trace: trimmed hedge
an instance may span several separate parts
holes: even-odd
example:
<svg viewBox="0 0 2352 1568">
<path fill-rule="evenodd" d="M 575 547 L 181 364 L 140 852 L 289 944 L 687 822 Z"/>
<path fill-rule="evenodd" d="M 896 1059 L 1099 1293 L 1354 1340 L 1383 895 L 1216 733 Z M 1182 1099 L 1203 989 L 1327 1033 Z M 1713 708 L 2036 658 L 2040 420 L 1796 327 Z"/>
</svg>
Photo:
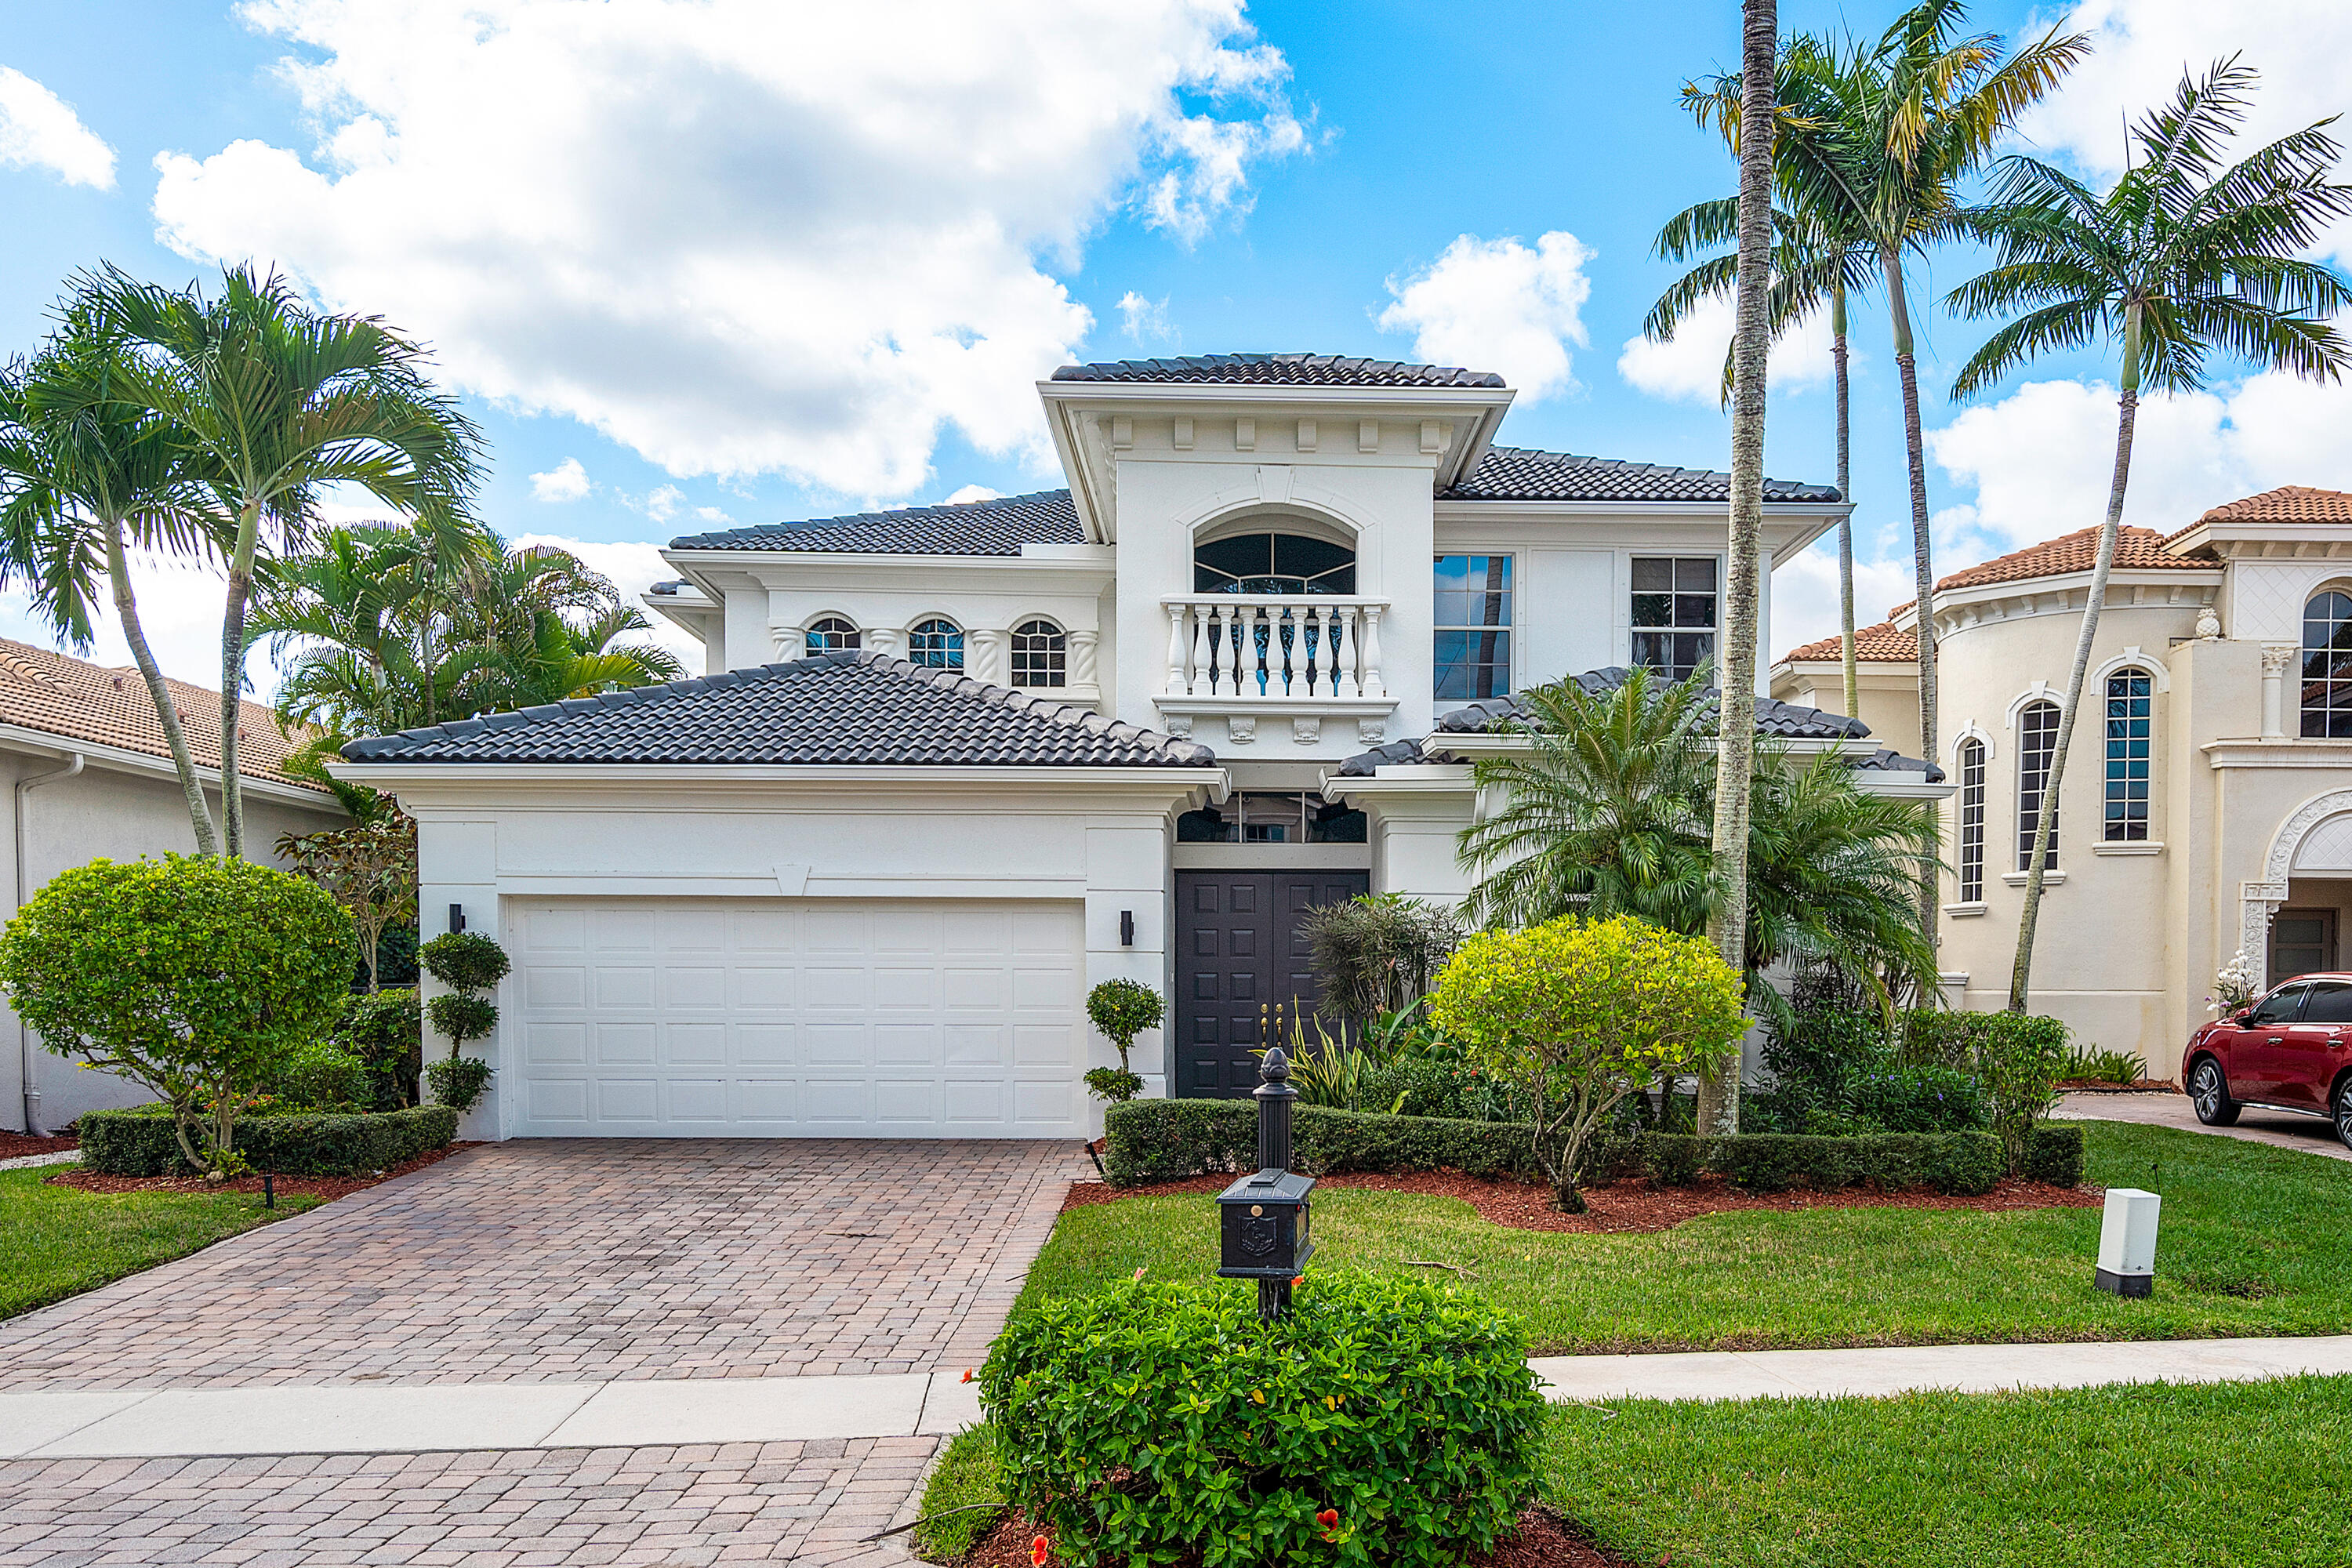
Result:
<svg viewBox="0 0 2352 1568">
<path fill-rule="evenodd" d="M 385 1169 L 428 1151 L 447 1146 L 456 1137 L 457 1114 L 446 1107 L 432 1106 L 376 1114 L 294 1114 L 241 1119 L 235 1129 L 234 1148 L 257 1171 L 304 1176 L 350 1175 Z M 194 1173 L 182 1156 L 169 1113 L 159 1106 L 86 1113 L 79 1121 L 83 1165 L 99 1173 L 140 1176 Z"/>
<path fill-rule="evenodd" d="M 1824 1192 L 1863 1184 L 1894 1191 L 1924 1184 L 1947 1194 L 1972 1195 L 1992 1191 L 2005 1170 L 2000 1141 L 1988 1132 L 1844 1137 L 1764 1134 L 1716 1138 L 1655 1133 L 1597 1135 L 1580 1180 L 1645 1174 L 1660 1185 L 1687 1185 L 1710 1170 L 1751 1191 L 1781 1191 L 1801 1180 Z M 1297 1107 L 1294 1114 L 1294 1164 L 1309 1173 L 1387 1173 L 1446 1168 L 1475 1175 L 1538 1176 L 1528 1126 Z M 1255 1168 L 1256 1109 L 1250 1100 L 1151 1100 L 1114 1107 L 1107 1113 L 1105 1170 L 1110 1184 L 1127 1186 Z M 2054 1151 L 2072 1131 L 2075 1183 L 2080 1180 L 2081 1130 L 2052 1128 Z M 2051 1170 L 2062 1168 L 2063 1153 L 2053 1152 Z"/>
<path fill-rule="evenodd" d="M 2036 1122 L 2028 1133 L 2021 1173 L 2028 1179 L 2072 1188 L 2082 1184 L 2085 1169 L 2084 1131 L 2080 1123 L 2043 1121 Z"/>
</svg>

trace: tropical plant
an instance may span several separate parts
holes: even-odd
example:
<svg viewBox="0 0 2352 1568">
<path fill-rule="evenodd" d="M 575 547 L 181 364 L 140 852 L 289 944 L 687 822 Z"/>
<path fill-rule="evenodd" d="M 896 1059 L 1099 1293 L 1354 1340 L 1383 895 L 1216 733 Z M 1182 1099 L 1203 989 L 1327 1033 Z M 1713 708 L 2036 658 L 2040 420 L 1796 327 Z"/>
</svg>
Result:
<svg viewBox="0 0 2352 1568">
<path fill-rule="evenodd" d="M 1927 494 L 1913 331 L 1905 280 L 1906 261 L 1963 232 L 1961 188 L 2025 110 L 2048 93 L 2090 49 L 2087 36 L 2050 34 L 2008 58 L 1997 34 L 1960 35 L 1967 13 L 1962 0 L 1926 0 L 1899 16 L 1874 45 L 1797 37 L 1781 53 L 1775 87 L 1773 163 L 1781 198 L 1790 211 L 1814 215 L 1832 235 L 1866 244 L 1884 280 L 1903 404 L 1915 558 L 1922 756 L 1939 752 L 1937 646 L 1932 618 L 1923 613 L 1934 592 Z M 1744 90 L 1741 76 L 1721 75 L 1686 88 L 1686 100 L 1700 123 L 1735 135 Z M 1933 936 L 1939 891 L 1933 875 L 1923 875 L 1917 892 L 1922 925 Z"/>
<path fill-rule="evenodd" d="M 1715 1058 L 1741 1038 L 1748 1026 L 1739 971 L 1723 962 L 1707 942 L 1626 917 L 1588 922 L 1571 916 L 1517 932 L 1480 932 L 1467 938 L 1445 968 L 1431 1001 L 1431 1012 L 1450 1037 L 1463 1042 L 1490 1068 L 1526 1088 L 1531 1105 L 1534 1152 L 1563 1212 L 1583 1213 L 1586 1205 L 1575 1180 L 1586 1142 L 1617 1103 L 1663 1073 Z"/>
<path fill-rule="evenodd" d="M 31 360 L 0 368 L 0 587 L 21 582 L 28 588 L 35 614 L 79 653 L 94 641 L 97 582 L 105 579 L 119 623 L 156 713 L 187 805 L 197 854 L 211 855 L 218 848 L 213 821 L 172 693 L 144 634 L 127 560 L 133 546 L 186 555 L 203 550 L 215 531 L 209 494 L 194 479 L 182 435 L 170 422 L 121 399 L 124 346 L 89 309 L 68 303 L 62 326 Z"/>
<path fill-rule="evenodd" d="M 2050 838 L 2125 507 L 2140 390 L 2194 391 L 2205 385 L 2211 353 L 2312 379 L 2341 380 L 2352 350 L 2325 318 L 2352 307 L 2352 290 L 2325 265 L 2300 258 L 2334 219 L 2352 211 L 2352 186 L 2329 178 L 2341 149 L 2322 121 L 2228 163 L 2223 151 L 2244 120 L 2255 73 L 2231 58 L 2194 80 L 2184 75 L 2172 101 L 2130 129 L 2126 171 L 2103 195 L 2053 164 L 2021 153 L 2003 160 L 1993 201 L 1966 216 L 1969 231 L 1997 247 L 1996 265 L 1952 292 L 1948 303 L 1969 317 L 2024 310 L 1990 338 L 1958 374 L 1953 396 L 1969 398 L 2041 353 L 2111 340 L 2120 350 L 2116 442 L 2110 490 L 2042 798 L 2054 804 L 2037 816 L 2009 995 L 2011 1011 L 2025 1012 Z"/>
<path fill-rule="evenodd" d="M 414 820 L 395 809 L 379 820 L 304 835 L 281 834 L 275 849 L 289 868 L 318 884 L 352 915 L 357 928 L 369 993 L 379 990 L 379 950 L 387 926 L 414 923 L 417 918 L 418 875 L 416 826 Z"/>
<path fill-rule="evenodd" d="M 310 527 L 317 492 L 331 485 L 356 485 L 409 516 L 461 518 L 478 481 L 482 437 L 470 421 L 425 379 L 423 351 L 376 319 L 317 311 L 303 305 L 285 279 L 241 267 L 227 269 L 217 295 L 194 286 L 181 293 L 140 282 L 110 265 L 79 279 L 79 302 L 126 341 L 131 351 L 121 381 L 123 397 L 172 423 L 233 526 L 225 548 L 227 582 L 222 633 L 222 758 L 224 851 L 233 858 L 245 851 L 243 802 L 236 763 L 238 708 L 243 685 L 247 601 L 257 560 L 298 543 Z"/>
<path fill-rule="evenodd" d="M 1311 910 L 1299 921 L 1319 990 L 1317 1011 L 1327 1017 L 1370 1026 L 1372 1020 L 1410 1012 L 1426 994 L 1433 977 L 1462 937 L 1461 926 L 1451 909 L 1394 892 L 1358 897 Z"/>
<path fill-rule="evenodd" d="M 351 920 L 322 889 L 289 873 L 222 858 L 173 856 L 125 864 L 101 859 L 58 875 L 23 907 L 0 936 L 0 977 L 19 1016 L 49 1050 L 142 1085 L 167 1106 L 182 1154 L 192 1167 L 217 1178 L 237 1169 L 233 1132 L 240 1106 L 297 1048 L 326 1035 L 338 1020 L 357 959 Z"/>
</svg>

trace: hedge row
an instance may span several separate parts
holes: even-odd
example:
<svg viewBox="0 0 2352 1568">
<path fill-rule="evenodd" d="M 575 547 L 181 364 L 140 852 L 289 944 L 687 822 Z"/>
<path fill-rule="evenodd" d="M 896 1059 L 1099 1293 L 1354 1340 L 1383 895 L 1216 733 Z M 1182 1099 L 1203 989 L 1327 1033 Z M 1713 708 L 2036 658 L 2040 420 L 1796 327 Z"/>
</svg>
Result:
<svg viewBox="0 0 2352 1568">
<path fill-rule="evenodd" d="M 1759 1134 L 1709 1138 L 1656 1133 L 1609 1132 L 1595 1138 L 1580 1180 L 1643 1175 L 1661 1185 L 1687 1184 L 1710 1171 L 1749 1191 L 1780 1191 L 1801 1181 L 1820 1191 L 1863 1185 L 1895 1191 L 1922 1185 L 1948 1194 L 1978 1194 L 1992 1190 L 2005 1171 L 2001 1143 L 1992 1133 L 1966 1132 L 1849 1137 Z M 1294 1164 L 1312 1173 L 1386 1173 L 1446 1168 L 1477 1175 L 1538 1176 L 1527 1125 L 1370 1114 L 1300 1106 L 1294 1117 Z M 1248 1100 L 1152 1100 L 1113 1107 L 1106 1117 L 1105 1172 L 1111 1184 L 1128 1186 L 1255 1167 L 1256 1110 Z M 2071 1187 L 2082 1181 L 2083 1130 L 2075 1125 L 2042 1123 L 2032 1131 L 2022 1174 Z"/>
<path fill-rule="evenodd" d="M 309 1176 L 350 1175 L 382 1170 L 454 1141 L 458 1114 L 446 1107 L 429 1106 L 374 1114 L 294 1114 L 250 1118 L 236 1124 L 233 1147 L 255 1171 Z M 137 1176 L 194 1173 L 181 1153 L 171 1117 L 158 1106 L 87 1113 L 79 1121 L 82 1164 L 100 1173 Z"/>
</svg>

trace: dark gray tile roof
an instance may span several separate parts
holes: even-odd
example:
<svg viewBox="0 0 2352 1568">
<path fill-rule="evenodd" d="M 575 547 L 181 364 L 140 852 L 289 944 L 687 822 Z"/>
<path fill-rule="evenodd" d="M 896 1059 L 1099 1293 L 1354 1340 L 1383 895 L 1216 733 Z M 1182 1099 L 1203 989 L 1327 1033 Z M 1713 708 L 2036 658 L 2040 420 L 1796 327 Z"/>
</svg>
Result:
<svg viewBox="0 0 2352 1568">
<path fill-rule="evenodd" d="M 793 765 L 1211 767 L 1217 763 L 1212 749 L 1114 721 L 1046 696 L 991 686 L 952 672 L 920 668 L 872 652 L 842 652 L 470 719 L 351 743 L 341 754 L 353 762 Z"/>
<path fill-rule="evenodd" d="M 1869 727 L 1860 720 L 1759 696 L 1757 700 L 1755 721 L 1759 734 L 1790 739 L 1859 739 L 1870 736 Z M 1440 732 L 1466 733 L 1498 728 L 1525 719 L 1526 710 L 1518 696 L 1477 701 L 1438 716 L 1435 728 Z M 1619 689 L 1632 673 L 1625 667 L 1611 667 L 1573 677 L 1585 690 L 1597 696 Z M 1719 692 L 1710 687 L 1706 694 L 1710 702 L 1719 700 Z"/>
<path fill-rule="evenodd" d="M 1086 542 L 1067 489 L 950 505 L 928 506 L 817 520 L 760 525 L 673 539 L 671 549 L 1018 556 L 1024 543 L 1079 544 Z"/>
<path fill-rule="evenodd" d="M 1459 500 L 1689 502 L 1728 502 L 1730 480 L 1727 473 L 1506 447 L 1490 447 L 1463 481 L 1440 493 L 1440 499 Z M 1779 502 L 1834 502 L 1841 498 L 1835 487 L 1767 479 L 1765 500 Z"/>
<path fill-rule="evenodd" d="M 1920 773 L 1927 783 L 1943 783 L 1948 775 L 1939 765 L 1903 754 L 1891 748 L 1881 748 L 1868 755 L 1855 760 L 1850 764 L 1854 770 L 1879 773 Z"/>
<path fill-rule="evenodd" d="M 1459 368 L 1361 358 L 1303 353 L 1244 353 L 1133 360 L 1062 366 L 1051 378 L 1058 382 L 1129 382 L 1306 385 L 1501 387 L 1507 384 L 1500 374 Z"/>
</svg>

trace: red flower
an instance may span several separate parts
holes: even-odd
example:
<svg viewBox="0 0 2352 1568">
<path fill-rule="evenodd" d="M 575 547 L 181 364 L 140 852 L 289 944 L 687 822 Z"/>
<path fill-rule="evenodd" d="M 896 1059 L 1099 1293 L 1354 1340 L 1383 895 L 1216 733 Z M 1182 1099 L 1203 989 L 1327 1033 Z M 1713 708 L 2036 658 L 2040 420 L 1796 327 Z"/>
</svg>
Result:
<svg viewBox="0 0 2352 1568">
<path fill-rule="evenodd" d="M 1316 1521 L 1321 1530 L 1323 1537 L 1327 1542 L 1336 1541 L 1339 1516 L 1336 1509 L 1327 1509 L 1315 1515 Z"/>
<path fill-rule="evenodd" d="M 1290 1283 L 1293 1288 L 1303 1286 L 1305 1277 L 1301 1274 L 1293 1277 Z"/>
<path fill-rule="evenodd" d="M 1047 1563 L 1050 1554 L 1048 1538 L 1041 1533 L 1033 1541 L 1031 1552 L 1033 1564 L 1039 1568 Z"/>
<path fill-rule="evenodd" d="M 975 1381 L 975 1373 L 973 1369 L 968 1368 L 963 1371 L 960 1381 L 964 1384 L 969 1384 Z"/>
</svg>

